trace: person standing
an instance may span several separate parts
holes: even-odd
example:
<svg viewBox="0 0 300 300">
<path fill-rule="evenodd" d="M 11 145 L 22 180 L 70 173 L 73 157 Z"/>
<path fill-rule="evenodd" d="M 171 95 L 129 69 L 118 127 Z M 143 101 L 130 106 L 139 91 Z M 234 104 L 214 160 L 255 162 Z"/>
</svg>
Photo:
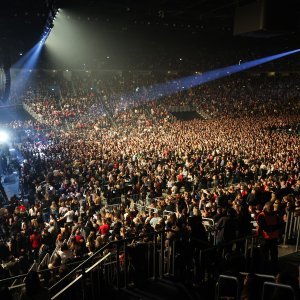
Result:
<svg viewBox="0 0 300 300">
<path fill-rule="evenodd" d="M 30 242 L 33 255 L 34 259 L 36 259 L 38 258 L 39 250 L 42 244 L 42 237 L 40 233 L 35 228 L 32 235 L 30 235 Z"/>
<path fill-rule="evenodd" d="M 267 202 L 264 206 L 263 210 L 258 216 L 257 223 L 258 221 L 258 236 L 262 237 L 262 242 L 261 246 L 263 263 L 264 266 L 268 266 L 269 262 L 269 255 L 271 258 L 271 267 L 272 271 L 276 271 L 278 264 L 278 240 L 280 236 L 281 232 L 282 224 L 278 215 L 274 211 L 272 202 Z"/>
<path fill-rule="evenodd" d="M 216 244 L 218 245 L 227 244 L 226 246 L 221 246 L 220 250 L 224 248 L 225 254 L 232 252 L 232 244 L 228 244 L 229 243 L 235 239 L 236 239 L 237 235 L 236 236 L 237 230 L 237 222 L 236 213 L 233 208 L 228 208 L 225 213 L 219 220 L 216 224 L 217 233 L 216 236 Z"/>
</svg>

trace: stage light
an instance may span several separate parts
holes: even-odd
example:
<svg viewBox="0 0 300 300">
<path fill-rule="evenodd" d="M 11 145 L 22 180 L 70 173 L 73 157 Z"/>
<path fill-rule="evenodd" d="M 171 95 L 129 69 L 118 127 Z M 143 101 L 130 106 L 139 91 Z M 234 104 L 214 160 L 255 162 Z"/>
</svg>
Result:
<svg viewBox="0 0 300 300">
<path fill-rule="evenodd" d="M 42 38 L 40 41 L 39 45 L 41 46 L 44 45 L 47 39 L 50 34 L 52 27 L 53 29 L 53 24 L 52 24 L 49 29 L 44 31 Z"/>
<path fill-rule="evenodd" d="M 5 143 L 9 141 L 9 137 L 8 133 L 4 131 L 0 131 L 0 143 Z"/>
</svg>

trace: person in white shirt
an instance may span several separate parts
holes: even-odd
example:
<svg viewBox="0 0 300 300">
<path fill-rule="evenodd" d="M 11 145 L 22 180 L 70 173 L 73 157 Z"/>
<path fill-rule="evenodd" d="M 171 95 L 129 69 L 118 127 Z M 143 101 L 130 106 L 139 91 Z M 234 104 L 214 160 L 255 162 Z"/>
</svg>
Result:
<svg viewBox="0 0 300 300">
<path fill-rule="evenodd" d="M 65 202 L 61 202 L 59 209 L 59 214 L 60 216 L 64 216 L 65 214 L 68 210 L 69 209 L 65 206 Z"/>
<path fill-rule="evenodd" d="M 34 218 L 35 217 L 36 217 L 38 209 L 36 205 L 34 205 L 29 209 L 29 213 L 30 217 Z"/>
<path fill-rule="evenodd" d="M 161 216 L 160 218 L 156 209 L 153 214 L 153 216 L 150 221 L 150 224 L 154 229 L 156 225 L 160 222 L 161 218 Z"/>
<path fill-rule="evenodd" d="M 63 264 L 67 262 L 67 261 L 72 259 L 74 258 L 74 254 L 73 253 L 68 247 L 66 243 L 65 243 L 61 246 L 61 250 L 57 251 L 57 253 L 60 257 L 61 259 L 61 263 Z"/>
<path fill-rule="evenodd" d="M 67 212 L 58 220 L 58 222 L 63 221 L 61 220 L 65 219 L 65 222 L 69 224 L 72 223 L 73 223 L 74 213 L 75 215 L 74 211 L 69 208 L 67 208 Z"/>
<path fill-rule="evenodd" d="M 66 212 L 64 216 L 65 219 L 66 217 L 66 223 L 73 223 L 74 214 L 75 214 L 73 210 L 69 209 L 70 210 Z"/>
</svg>

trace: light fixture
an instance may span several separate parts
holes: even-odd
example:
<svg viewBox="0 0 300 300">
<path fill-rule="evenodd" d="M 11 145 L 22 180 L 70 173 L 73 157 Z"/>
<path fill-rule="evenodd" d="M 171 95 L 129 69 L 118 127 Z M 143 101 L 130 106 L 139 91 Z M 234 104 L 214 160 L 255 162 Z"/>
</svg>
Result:
<svg viewBox="0 0 300 300">
<path fill-rule="evenodd" d="M 0 131 L 0 143 L 4 143 L 8 142 L 9 138 L 9 137 L 8 133 L 4 131 Z"/>
</svg>

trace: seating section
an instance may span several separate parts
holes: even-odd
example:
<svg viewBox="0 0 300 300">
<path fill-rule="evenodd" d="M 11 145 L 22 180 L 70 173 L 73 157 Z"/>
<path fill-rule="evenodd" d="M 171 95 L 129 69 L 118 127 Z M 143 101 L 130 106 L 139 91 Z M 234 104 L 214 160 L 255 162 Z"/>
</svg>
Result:
<svg viewBox="0 0 300 300">
<path fill-rule="evenodd" d="M 163 297 L 168 293 L 187 295 L 178 282 L 206 290 L 210 298 L 220 274 L 229 275 L 219 279 L 217 290 L 218 297 L 240 297 L 248 289 L 259 294 L 263 293 L 262 276 L 249 274 L 244 285 L 242 275 L 235 275 L 241 271 L 273 275 L 280 274 L 276 251 L 272 253 L 272 264 L 263 242 L 265 237 L 260 219 L 268 205 L 276 221 L 276 240 L 285 243 L 296 243 L 299 226 L 300 134 L 299 75 L 279 76 L 256 76 L 252 73 L 233 76 L 177 92 L 155 95 L 157 84 L 173 80 L 174 86 L 179 85 L 180 74 L 129 72 L 74 72 L 66 79 L 63 74 L 36 73 L 21 90 L 11 94 L 23 100 L 23 107 L 33 117 L 27 120 L 0 121 L 3 128 L 11 130 L 19 139 L 13 141 L 15 149 L 22 157 L 22 164 L 11 168 L 12 154 L 0 147 L 1 173 L 6 178 L 18 173 L 21 193 L 3 201 L 0 207 L 0 258 L 2 262 L 0 282 L 12 288 L 22 283 L 28 269 L 38 267 L 45 286 L 52 287 L 66 276 L 78 286 L 83 279 L 85 286 L 92 286 L 108 263 L 103 261 L 91 274 L 94 265 L 108 254 L 114 258 L 109 275 L 110 286 L 127 287 L 131 284 L 136 288 L 132 297 L 139 297 L 137 281 L 142 277 L 145 281 L 152 277 L 167 278 L 177 282 L 173 289 L 168 282 L 168 288 L 164 291 L 164 282 L 152 283 L 160 286 Z M 277 283 L 291 285 L 297 295 L 293 282 L 282 273 L 282 277 Z M 74 267 L 82 263 L 85 267 L 75 274 Z M 273 292 L 280 294 L 283 287 L 276 285 Z M 65 282 L 58 287 L 62 290 L 66 286 Z M 147 291 L 142 299 L 150 297 Z M 265 291 L 274 287 L 266 285 Z"/>
</svg>

